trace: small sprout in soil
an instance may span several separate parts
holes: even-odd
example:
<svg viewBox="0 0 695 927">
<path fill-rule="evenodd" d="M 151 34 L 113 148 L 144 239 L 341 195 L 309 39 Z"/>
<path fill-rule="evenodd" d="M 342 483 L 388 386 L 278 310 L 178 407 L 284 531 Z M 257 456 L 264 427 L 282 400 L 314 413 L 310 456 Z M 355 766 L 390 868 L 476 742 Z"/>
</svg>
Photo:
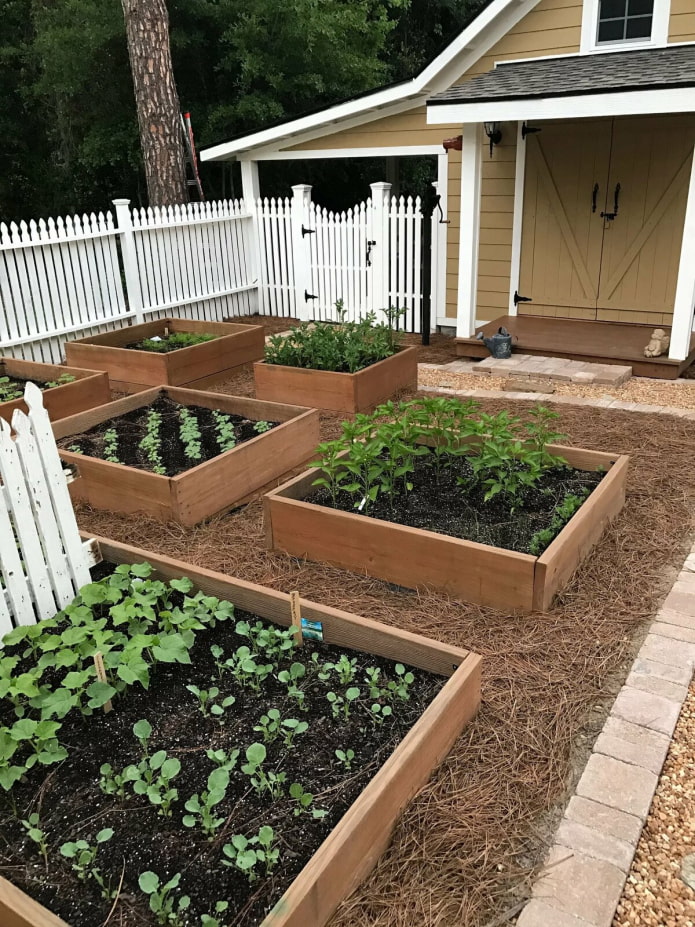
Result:
<svg viewBox="0 0 695 927">
<path fill-rule="evenodd" d="M 115 428 L 110 428 L 103 434 L 104 446 L 104 460 L 114 463 L 122 463 L 118 455 L 118 435 Z"/>
<path fill-rule="evenodd" d="M 12 401 L 17 399 L 21 399 L 23 394 L 21 389 L 11 381 L 9 376 L 0 377 L 0 402 Z"/>
<path fill-rule="evenodd" d="M 149 757 L 149 752 L 148 746 L 152 733 L 152 728 L 150 723 L 146 719 L 142 719 L 133 724 L 133 733 L 138 740 L 142 748 L 144 757 Z"/>
<path fill-rule="evenodd" d="M 350 684 L 354 680 L 357 663 L 357 658 L 350 658 L 343 653 L 337 663 L 324 663 L 321 671 L 318 677 L 324 681 L 329 679 L 331 672 L 336 674 L 341 685 L 345 686 Z M 312 658 L 317 655 L 313 653 Z"/>
<path fill-rule="evenodd" d="M 352 767 L 352 762 L 355 757 L 355 752 L 349 748 L 345 750 L 339 749 L 335 749 L 335 755 L 342 764 L 346 770 L 350 770 Z"/>
<path fill-rule="evenodd" d="M 75 444 L 68 446 L 68 450 L 74 453 L 78 454 L 82 454 L 84 453 L 80 446 L 76 444 Z"/>
<path fill-rule="evenodd" d="M 114 898 L 116 893 L 110 888 L 110 884 L 104 879 L 99 868 L 95 864 L 100 845 L 110 840 L 114 832 L 112 828 L 106 828 L 97 833 L 95 846 L 91 846 L 84 838 L 77 841 L 64 843 L 60 848 L 60 853 L 71 862 L 73 870 L 81 881 L 86 881 L 88 877 L 93 879 L 100 887 L 102 896 L 106 899 Z"/>
<path fill-rule="evenodd" d="M 229 771 L 220 766 L 209 774 L 207 782 L 207 789 L 199 794 L 195 794 L 185 802 L 185 808 L 189 813 L 183 817 L 182 822 L 187 827 L 200 826 L 209 840 L 213 840 L 217 831 L 225 821 L 225 816 L 216 817 L 213 809 L 224 800 L 229 782 Z"/>
<path fill-rule="evenodd" d="M 289 697 L 293 698 L 297 701 L 298 707 L 302 710 L 309 710 L 305 703 L 305 694 L 301 688 L 299 688 L 298 683 L 306 674 L 306 668 L 303 663 L 293 662 L 288 670 L 283 670 L 277 674 L 277 680 L 287 686 L 287 693 Z"/>
<path fill-rule="evenodd" d="M 229 450 L 235 447 L 237 442 L 234 425 L 230 416 L 218 411 L 213 411 L 212 414 L 215 424 L 215 431 L 217 444 L 222 452 Z"/>
<path fill-rule="evenodd" d="M 411 686 L 414 681 L 414 674 L 406 669 L 404 665 L 399 663 L 395 665 L 395 671 L 397 678 L 394 680 L 390 680 L 387 684 L 386 691 L 391 699 L 396 698 L 403 700 L 409 700 L 410 696 L 409 691 Z"/>
<path fill-rule="evenodd" d="M 187 685 L 185 688 L 198 698 L 198 708 L 204 717 L 214 716 L 221 719 L 225 712 L 225 709 L 234 704 L 236 700 L 234 696 L 227 696 L 219 702 L 215 700 L 219 698 L 220 691 L 218 687 L 212 687 L 207 690 L 202 690 L 194 685 Z"/>
<path fill-rule="evenodd" d="M 169 758 L 165 750 L 160 750 L 136 764 L 131 764 L 124 769 L 122 775 L 126 782 L 131 782 L 133 791 L 136 795 L 147 796 L 150 802 L 158 808 L 158 813 L 166 817 L 171 817 L 171 805 L 179 798 L 176 788 L 171 787 L 171 782 L 179 773 L 181 769 L 181 762 L 176 758 Z"/>
<path fill-rule="evenodd" d="M 296 782 L 289 787 L 289 797 L 295 800 L 296 804 L 293 812 L 294 816 L 299 816 L 303 813 L 310 813 L 314 819 L 322 819 L 328 812 L 323 809 L 312 809 L 311 806 L 314 798 L 313 794 L 305 791 L 300 783 Z"/>
<path fill-rule="evenodd" d="M 266 432 L 270 430 L 272 426 L 266 421 L 261 420 L 256 422 L 253 427 L 257 434 L 261 434 Z"/>
<path fill-rule="evenodd" d="M 257 656 L 252 653 L 249 647 L 243 646 L 238 648 L 234 656 L 229 658 L 225 664 L 239 684 L 248 688 L 259 694 L 263 683 L 276 667 L 273 663 L 257 663 Z"/>
<path fill-rule="evenodd" d="M 259 621 L 252 625 L 247 621 L 239 621 L 234 628 L 237 634 L 247 639 L 253 652 L 257 654 L 264 653 L 268 659 L 279 658 L 291 654 L 297 645 L 295 638 L 297 628 L 293 626 L 287 629 L 275 628 L 265 625 Z"/>
<path fill-rule="evenodd" d="M 139 443 L 139 447 L 145 455 L 153 472 L 165 476 L 166 470 L 163 465 L 160 453 L 161 449 L 161 438 L 160 434 L 161 420 L 161 413 L 151 409 L 148 413 L 146 423 L 146 433 Z"/>
<path fill-rule="evenodd" d="M 45 381 L 45 388 L 54 388 L 59 386 L 68 384 L 75 381 L 76 378 L 72 375 L 67 373 L 63 373 L 56 380 L 50 381 Z"/>
<path fill-rule="evenodd" d="M 380 685 L 381 670 L 377 667 L 368 667 L 365 671 L 365 681 L 369 688 L 369 697 L 373 699 L 377 699 L 381 698 L 384 692 Z"/>
<path fill-rule="evenodd" d="M 361 693 L 359 688 L 355 687 L 351 687 L 346 690 L 344 697 L 330 690 L 325 696 L 331 705 L 333 717 L 337 719 L 342 715 L 345 721 L 348 720 L 353 702 L 359 698 Z"/>
<path fill-rule="evenodd" d="M 253 730 L 262 734 L 264 743 L 271 743 L 279 736 L 281 725 L 281 715 L 278 709 L 273 708 L 268 710 L 267 714 L 262 715 L 258 724 L 254 726 Z"/>
<path fill-rule="evenodd" d="M 377 702 L 371 704 L 369 709 L 372 720 L 377 724 L 381 724 L 389 717 L 393 715 L 392 708 L 388 705 L 382 705 Z"/>
<path fill-rule="evenodd" d="M 179 419 L 180 423 L 179 432 L 180 441 L 184 444 L 184 453 L 187 458 L 192 461 L 197 461 L 202 459 L 201 433 L 197 418 L 198 417 L 183 405 L 179 410 Z"/>
<path fill-rule="evenodd" d="M 250 882 L 255 881 L 259 876 L 259 866 L 264 865 L 266 875 L 270 874 L 279 861 L 279 850 L 274 847 L 275 837 L 273 829 L 268 826 L 262 826 L 254 837 L 247 838 L 239 834 L 233 835 L 230 843 L 224 845 L 223 852 L 227 859 L 221 859 L 222 863 L 227 866 L 233 866 L 246 873 Z"/>
<path fill-rule="evenodd" d="M 283 744 L 289 749 L 294 746 L 294 738 L 299 735 L 305 733 L 308 729 L 310 725 L 306 722 L 291 718 L 283 720 L 282 725 L 284 735 Z"/>
<path fill-rule="evenodd" d="M 206 752 L 206 756 L 219 767 L 230 773 L 235 768 L 240 754 L 240 750 L 235 748 L 228 753 L 223 749 L 216 749 L 218 750 L 208 749 Z"/>
<path fill-rule="evenodd" d="M 151 870 L 140 874 L 138 881 L 141 891 L 149 896 L 149 902 L 150 910 L 155 914 L 158 924 L 173 927 L 182 927 L 183 923 L 182 917 L 190 904 L 190 897 L 185 895 L 174 899 L 172 894 L 173 890 L 178 887 L 181 877 L 181 873 L 177 873 L 165 884 L 161 886 L 159 877 Z"/>
<path fill-rule="evenodd" d="M 107 795 L 114 795 L 122 800 L 125 796 L 126 784 L 127 781 L 123 774 L 116 773 L 111 765 L 107 763 L 100 766 L 100 773 L 99 786 L 103 793 Z"/>
<path fill-rule="evenodd" d="M 40 818 L 38 813 L 34 812 L 26 819 L 22 819 L 21 823 L 25 830 L 28 837 L 38 848 L 45 861 L 46 867 L 48 864 L 48 852 L 46 835 L 40 824 Z"/>
<path fill-rule="evenodd" d="M 245 754 L 247 762 L 240 769 L 249 777 L 250 782 L 256 793 L 260 796 L 267 791 L 273 799 L 279 799 L 284 793 L 284 784 L 286 780 L 286 773 L 277 774 L 272 771 L 267 772 L 262 768 L 267 756 L 266 747 L 260 743 L 254 743 L 246 749 Z"/>
<path fill-rule="evenodd" d="M 223 915 L 228 909 L 229 905 L 229 901 L 218 901 L 215 906 L 215 915 L 205 914 L 201 915 L 201 927 L 224 927 L 224 922 L 225 918 L 221 918 L 216 915 Z"/>
</svg>

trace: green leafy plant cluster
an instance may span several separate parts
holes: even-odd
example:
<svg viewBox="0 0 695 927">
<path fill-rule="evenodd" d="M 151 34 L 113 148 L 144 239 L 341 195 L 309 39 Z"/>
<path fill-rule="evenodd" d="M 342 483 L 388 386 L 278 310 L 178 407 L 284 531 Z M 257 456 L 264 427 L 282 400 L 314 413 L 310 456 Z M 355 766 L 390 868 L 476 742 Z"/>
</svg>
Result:
<svg viewBox="0 0 695 927">
<path fill-rule="evenodd" d="M 217 443 L 222 452 L 229 450 L 235 447 L 237 442 L 235 430 L 233 422 L 230 415 L 217 411 L 212 411 L 213 418 Z"/>
<path fill-rule="evenodd" d="M 153 409 L 148 412 L 146 423 L 146 433 L 139 443 L 140 448 L 146 457 L 150 465 L 152 472 L 162 475 L 166 475 L 166 470 L 163 464 L 161 456 L 161 438 L 160 431 L 162 418 L 160 413 Z"/>
<path fill-rule="evenodd" d="M 559 532 L 581 506 L 590 493 L 586 488 L 578 493 L 568 493 L 560 504 L 556 506 L 549 526 L 535 533 L 528 544 L 530 553 L 537 556 L 543 553 Z"/>
<path fill-rule="evenodd" d="M 48 381 L 44 383 L 45 388 L 54 388 L 59 386 L 68 384 L 75 381 L 76 377 L 68 373 L 64 373 L 60 375 L 54 380 Z"/>
<path fill-rule="evenodd" d="M 386 312 L 390 322 L 376 324 L 376 313 L 371 312 L 358 321 L 342 321 L 337 324 L 324 322 L 302 323 L 287 336 L 272 336 L 265 349 L 265 362 L 269 364 L 328 371 L 354 373 L 391 356 L 397 351 L 398 346 L 393 323 L 399 314 L 397 310 L 390 310 Z M 345 316 L 341 301 L 335 305 L 340 318 Z"/>
<path fill-rule="evenodd" d="M 58 742 L 62 719 L 73 710 L 88 716 L 133 685 L 149 686 L 151 668 L 158 663 L 187 663 L 198 632 L 233 616 L 233 605 L 199 592 L 189 597 L 193 585 L 187 578 L 173 579 L 169 583 L 149 578 L 153 568 L 148 564 L 118 566 L 112 575 L 82 588 L 75 600 L 52 619 L 14 629 L 3 638 L 4 651 L 0 659 L 0 698 L 13 709 L 16 720 L 0 728 L 0 787 L 7 790 L 36 764 L 49 766 L 68 757 L 65 746 Z M 108 680 L 97 680 L 93 657 L 101 651 Z"/>
<path fill-rule="evenodd" d="M 0 379 L 0 402 L 7 402 L 23 398 L 23 390 L 22 385 L 13 380 L 8 376 L 2 376 Z"/>
<path fill-rule="evenodd" d="M 471 476 L 461 483 L 466 491 L 476 485 L 484 491 L 485 502 L 501 493 L 512 505 L 525 489 L 535 486 L 547 470 L 563 466 L 565 461 L 549 451 L 547 445 L 564 438 L 550 427 L 557 415 L 541 406 L 532 411 L 530 419 L 525 421 L 504 411 L 493 415 L 479 412 L 475 403 L 437 397 L 381 405 L 370 414 L 358 414 L 353 421 L 342 423 L 342 438 L 319 445 L 320 459 L 310 465 L 322 470 L 314 485 L 326 488 L 335 504 L 340 492 L 353 495 L 355 508 L 365 514 L 380 495 L 392 501 L 412 490 L 411 478 L 418 458 L 433 469 L 436 480 L 455 458 L 466 457 L 470 464 Z"/>
<path fill-rule="evenodd" d="M 179 436 L 184 446 L 184 452 L 187 458 L 192 461 L 198 461 L 202 459 L 202 447 L 201 442 L 202 438 L 197 416 L 184 406 L 180 406 L 178 413 L 180 422 L 179 429 Z"/>
<path fill-rule="evenodd" d="M 104 450 L 103 455 L 105 460 L 114 463 L 122 463 L 118 455 L 118 434 L 115 428 L 110 428 L 103 434 L 104 446 Z"/>
<path fill-rule="evenodd" d="M 163 336 L 158 341 L 149 338 L 136 343 L 133 347 L 138 350 L 159 353 L 167 353 L 184 348 L 189 347 L 216 339 L 218 336 L 213 334 L 189 332 L 176 332 Z"/>
</svg>

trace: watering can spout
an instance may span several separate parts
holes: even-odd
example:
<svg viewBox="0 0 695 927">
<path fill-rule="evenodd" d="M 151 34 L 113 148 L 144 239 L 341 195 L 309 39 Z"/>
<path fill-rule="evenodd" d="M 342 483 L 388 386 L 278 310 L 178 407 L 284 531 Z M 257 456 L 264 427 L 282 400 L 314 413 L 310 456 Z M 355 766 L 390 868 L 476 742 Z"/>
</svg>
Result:
<svg viewBox="0 0 695 927">
<path fill-rule="evenodd" d="M 483 342 L 490 352 L 493 358 L 502 359 L 511 357 L 511 350 L 512 336 L 502 325 L 492 337 L 485 337 L 482 331 L 475 337 Z"/>
</svg>

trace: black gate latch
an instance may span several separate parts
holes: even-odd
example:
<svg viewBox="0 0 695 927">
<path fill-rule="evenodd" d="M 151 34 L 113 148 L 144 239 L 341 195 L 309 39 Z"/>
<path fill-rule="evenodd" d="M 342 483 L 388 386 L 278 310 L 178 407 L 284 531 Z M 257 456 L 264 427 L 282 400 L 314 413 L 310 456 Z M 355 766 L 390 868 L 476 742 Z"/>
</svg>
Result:
<svg viewBox="0 0 695 927">
<path fill-rule="evenodd" d="M 305 301 L 313 300 L 318 299 L 318 295 L 311 294 L 306 290 L 305 289 L 304 295 Z"/>
<path fill-rule="evenodd" d="M 516 290 L 513 297 L 513 301 L 515 306 L 522 302 L 531 302 L 533 298 L 522 296 Z"/>
<path fill-rule="evenodd" d="M 303 238 L 307 235 L 314 234 L 317 232 L 314 230 L 305 228 L 303 224 L 302 223 L 301 232 Z"/>
</svg>

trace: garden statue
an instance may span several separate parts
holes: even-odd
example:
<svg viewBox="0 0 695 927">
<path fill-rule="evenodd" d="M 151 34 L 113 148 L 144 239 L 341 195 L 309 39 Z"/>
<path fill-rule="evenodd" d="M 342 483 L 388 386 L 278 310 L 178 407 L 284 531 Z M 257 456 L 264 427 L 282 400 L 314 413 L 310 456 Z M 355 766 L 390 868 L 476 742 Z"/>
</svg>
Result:
<svg viewBox="0 0 695 927">
<path fill-rule="evenodd" d="M 662 355 L 668 348 L 670 341 L 670 337 L 661 327 L 653 330 L 650 340 L 644 351 L 644 357 L 656 357 Z"/>
</svg>

